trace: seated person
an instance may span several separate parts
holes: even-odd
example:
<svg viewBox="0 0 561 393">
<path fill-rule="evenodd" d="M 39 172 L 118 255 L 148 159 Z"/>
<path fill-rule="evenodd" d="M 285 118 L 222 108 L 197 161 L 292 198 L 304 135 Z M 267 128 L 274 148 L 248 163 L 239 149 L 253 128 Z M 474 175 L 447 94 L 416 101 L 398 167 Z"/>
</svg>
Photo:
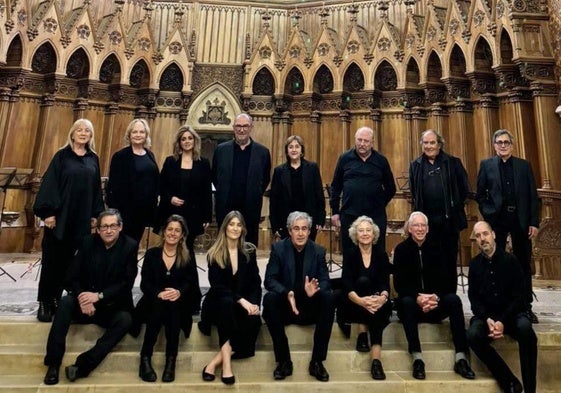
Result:
<svg viewBox="0 0 561 393">
<path fill-rule="evenodd" d="M 174 214 L 169 217 L 163 226 L 162 233 L 161 245 L 150 249 L 146 251 L 141 273 L 142 277 L 140 285 L 143 295 L 137 304 L 136 313 L 139 319 L 146 322 L 146 330 L 140 356 L 139 375 L 142 380 L 148 382 L 153 382 L 157 381 L 157 375 L 152 366 L 151 361 L 154 346 L 163 325 L 165 329 L 166 345 L 165 354 L 166 360 L 161 382 L 171 382 L 175 380 L 175 368 L 178 351 L 180 331 L 182 327 L 187 338 L 190 333 L 192 325 L 193 298 L 198 298 L 199 291 L 196 266 L 196 261 L 190 259 L 190 253 L 186 246 L 187 226 L 182 216 Z"/>
<path fill-rule="evenodd" d="M 43 382 L 49 386 L 59 383 L 59 371 L 65 351 L 67 333 L 72 320 L 82 324 L 94 323 L 107 329 L 92 348 L 78 356 L 74 364 L 65 368 L 66 378 L 73 382 L 78 378 L 87 377 L 99 364 L 128 331 L 132 323 L 131 313 L 133 309 L 132 289 L 137 273 L 137 264 L 138 244 L 133 239 L 121 234 L 122 220 L 118 210 L 108 209 L 100 214 L 97 221 L 97 233 L 84 238 L 74 258 L 69 273 L 68 294 L 61 299 L 50 330 L 44 362 L 48 369 Z"/>
<path fill-rule="evenodd" d="M 365 347 L 370 353 L 372 361 L 371 366 L 371 375 L 373 379 L 382 380 L 386 378 L 381 361 L 382 332 L 388 324 L 392 309 L 388 301 L 390 288 L 389 283 L 389 273 L 390 267 L 388 257 L 385 251 L 379 247 L 375 246 L 379 238 L 379 228 L 369 216 L 360 216 L 351 225 L 349 229 L 349 235 L 355 246 L 349 250 L 344 257 L 342 277 L 343 295 L 338 303 L 337 313 L 342 315 L 344 321 L 359 323 L 360 332 L 357 342 L 357 350 L 361 351 Z M 370 348 L 368 344 L 368 333 L 370 333 Z"/>
<path fill-rule="evenodd" d="M 520 264 L 514 255 L 506 252 L 496 245 L 494 232 L 486 221 L 480 221 L 474 225 L 473 234 L 482 253 L 471 259 L 468 280 L 469 285 L 468 294 L 473 314 L 467 334 L 469 344 L 473 351 L 487 367 L 505 393 L 522 393 L 522 385 L 490 343 L 503 338 L 505 333 L 519 342 L 519 356 L 524 389 L 526 393 L 536 393 L 537 347 L 537 338 L 529 315 L 530 307 L 521 288 L 524 288 L 524 275 Z"/>
<path fill-rule="evenodd" d="M 263 316 L 272 338 L 276 362 L 278 363 L 273 375 L 276 380 L 281 380 L 292 374 L 293 370 L 288 341 L 285 331 L 285 325 L 293 323 L 304 325 L 315 324 L 314 340 L 312 356 L 309 366 L 309 374 L 320 381 L 329 381 L 329 375 L 322 362 L 326 359 L 334 316 L 335 303 L 334 296 L 330 289 L 329 276 L 325 256 L 325 249 L 309 239 L 312 220 L 307 213 L 296 211 L 289 214 L 287 221 L 289 237 L 273 244 L 265 276 L 265 287 L 267 291 L 263 301 Z"/>
<path fill-rule="evenodd" d="M 215 371 L 217 367 L 222 367 L 221 381 L 225 384 L 235 384 L 235 378 L 231 366 L 231 359 L 240 359 L 254 356 L 256 339 L 261 326 L 260 308 L 262 289 L 256 257 L 256 249 L 254 245 L 245 241 L 247 231 L 243 215 L 238 211 L 231 211 L 226 215 L 218 232 L 216 241 L 212 247 L 208 250 L 207 257 L 209 265 L 208 274 L 210 288 L 204 299 L 199 327 L 203 334 L 210 334 L 210 324 L 216 324 L 219 337 L 219 350 L 204 368 L 202 374 L 203 381 L 211 381 L 215 379 Z"/>
<path fill-rule="evenodd" d="M 417 379 L 425 379 L 425 366 L 422 355 L 418 329 L 418 322 L 438 323 L 448 316 L 456 354 L 455 359 L 454 371 L 466 379 L 474 379 L 475 375 L 470 367 L 467 357 L 468 349 L 466 338 L 464 315 L 461 299 L 455 293 L 447 292 L 446 275 L 443 263 L 442 254 L 437 244 L 429 244 L 426 240 L 429 229 L 427 216 L 421 212 L 416 211 L 411 213 L 403 231 L 409 234 L 408 238 L 396 246 L 394 253 L 394 285 L 398 295 L 398 314 L 402 322 L 408 343 L 408 350 L 413 359 L 413 377 Z"/>
</svg>

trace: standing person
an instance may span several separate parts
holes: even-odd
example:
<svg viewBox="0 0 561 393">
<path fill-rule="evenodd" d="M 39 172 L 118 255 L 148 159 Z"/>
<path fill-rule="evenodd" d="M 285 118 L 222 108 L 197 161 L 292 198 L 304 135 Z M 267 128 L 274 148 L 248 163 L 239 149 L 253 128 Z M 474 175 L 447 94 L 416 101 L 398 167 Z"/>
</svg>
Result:
<svg viewBox="0 0 561 393">
<path fill-rule="evenodd" d="M 39 308 L 37 317 L 40 322 L 51 322 L 63 290 L 63 282 L 73 257 L 82 238 L 91 233 L 92 227 L 96 226 L 96 217 L 103 209 L 99 160 L 95 150 L 93 123 L 86 119 L 78 119 L 70 128 L 66 144 L 56 152 L 44 175 L 33 207 L 34 213 L 44 221 L 44 232 L 42 242 L 42 266 L 38 289 Z"/>
<path fill-rule="evenodd" d="M 488 223 L 483 221 L 474 225 L 473 233 L 481 252 L 470 261 L 468 294 L 473 314 L 467 334 L 469 344 L 473 351 L 487 367 L 504 392 L 513 393 L 522 393 L 522 385 L 501 357 L 491 345 L 494 341 L 499 340 L 508 334 L 519 343 L 519 356 L 525 393 L 536 393 L 537 353 L 537 338 L 528 314 L 528 305 L 525 295 L 520 290 L 525 278 L 516 256 L 505 252 L 495 241 L 495 234 Z"/>
<path fill-rule="evenodd" d="M 111 160 L 109 175 L 106 190 L 106 202 L 108 207 L 118 209 L 123 217 L 123 233 L 140 242 L 146 227 L 156 227 L 156 219 L 159 188 L 158 184 L 159 178 L 159 170 L 153 153 L 148 149 L 151 145 L 150 129 L 146 119 L 134 119 L 127 127 L 125 133 L 125 142 L 127 146 L 115 153 Z"/>
<path fill-rule="evenodd" d="M 526 299 L 530 307 L 528 312 L 533 323 L 539 323 L 538 318 L 531 308 L 531 304 L 533 299 L 531 263 L 532 255 L 532 239 L 538 235 L 539 217 L 538 218 L 539 203 L 534 176 L 529 161 L 513 156 L 513 136 L 508 130 L 500 129 L 493 134 L 493 143 L 497 155 L 481 162 L 477 180 L 477 198 L 482 216 L 492 227 L 496 235 L 496 243 L 499 248 L 505 249 L 508 235 L 510 233 L 513 252 L 517 258 L 524 273 L 524 284 Z"/>
<path fill-rule="evenodd" d="M 162 326 L 164 326 L 166 339 L 165 364 L 161 382 L 172 382 L 175 378 L 175 368 L 178 351 L 180 328 L 184 329 L 186 338 L 189 336 L 192 325 L 192 304 L 191 299 L 194 294 L 199 292 L 197 276 L 197 270 L 186 246 L 187 228 L 185 221 L 180 215 L 171 215 L 166 221 L 162 233 L 161 245 L 147 250 L 141 272 L 142 279 L 140 285 L 143 295 L 137 306 L 137 313 L 141 315 L 141 319 L 146 321 L 146 329 L 140 356 L 139 377 L 146 382 L 153 382 L 157 381 L 157 375 L 151 364 L 153 349 Z"/>
<path fill-rule="evenodd" d="M 409 169 L 409 181 L 413 207 L 413 211 L 421 211 L 427 215 L 429 219 L 430 231 L 427 237 L 427 242 L 437 242 L 444 255 L 444 266 L 447 272 L 445 279 L 451 291 L 455 292 L 457 284 L 457 263 L 460 235 L 461 230 L 467 228 L 467 220 L 464 208 L 464 203 L 469 193 L 469 185 L 466 171 L 460 159 L 448 154 L 443 150 L 445 141 L 435 130 L 429 129 L 422 133 L 420 142 L 423 152 L 418 158 L 411 162 Z"/>
<path fill-rule="evenodd" d="M 337 309 L 337 313 L 343 313 L 345 321 L 359 323 L 359 335 L 357 341 L 357 350 L 361 352 L 370 352 L 371 358 L 371 375 L 373 379 L 382 380 L 386 378 L 381 361 L 382 336 L 384 328 L 388 325 L 392 310 L 391 305 L 388 301 L 390 291 L 389 278 L 390 266 L 387 254 L 377 244 L 379 237 L 379 229 L 370 217 L 361 216 L 350 225 L 349 235 L 355 246 L 346 254 L 343 262 L 342 283 L 344 295 Z M 368 345 L 368 334 L 370 334 L 370 345 Z"/>
<path fill-rule="evenodd" d="M 309 365 L 309 374 L 324 383 L 329 380 L 329 375 L 323 364 L 327 356 L 334 315 L 335 299 L 330 287 L 329 275 L 325 258 L 325 249 L 309 239 L 312 220 L 308 213 L 295 211 L 288 215 L 287 226 L 290 237 L 273 244 L 265 276 L 265 286 L 267 290 L 263 302 L 263 316 L 272 338 L 277 365 L 273 374 L 275 380 L 282 380 L 293 374 L 293 369 L 288 340 L 285 330 L 285 325 L 293 323 L 304 325 L 315 324 L 312 355 Z"/>
<path fill-rule="evenodd" d="M 309 239 L 315 241 L 317 233 L 325 223 L 325 203 L 320 172 L 317 163 L 304 160 L 305 148 L 303 140 L 300 136 L 293 135 L 286 140 L 284 148 L 287 161 L 274 169 L 271 185 L 270 196 L 270 220 L 273 234 L 281 240 L 289 236 L 286 227 L 286 219 L 291 211 L 302 211 L 307 213 L 312 217 L 313 223 Z"/>
<path fill-rule="evenodd" d="M 72 321 L 84 324 L 94 323 L 106 329 L 104 333 L 92 348 L 80 354 L 74 364 L 65 368 L 65 374 L 68 380 L 72 382 L 79 378 L 85 378 L 96 368 L 112 349 L 126 334 L 132 323 L 131 313 L 133 309 L 132 289 L 137 273 L 137 263 L 138 245 L 132 238 L 120 234 L 122 227 L 122 218 L 116 209 L 109 209 L 100 213 L 97 223 L 97 233 L 83 238 L 70 268 L 68 294 L 61 299 L 49 333 L 44 364 L 49 367 L 43 381 L 47 386 L 59 383 L 59 371 L 66 348 L 66 336 Z"/>
<path fill-rule="evenodd" d="M 443 255 L 438 247 L 426 241 L 429 225 L 428 217 L 423 213 L 415 211 L 410 216 L 403 231 L 410 235 L 395 247 L 394 256 L 394 285 L 398 295 L 398 314 L 402 322 L 408 344 L 408 350 L 413 359 L 412 376 L 417 379 L 425 379 L 426 376 L 418 329 L 418 322 L 437 323 L 449 316 L 450 322 L 450 328 L 455 349 L 455 358 L 454 371 L 465 379 L 474 379 L 475 375 L 470 367 L 467 357 L 468 351 L 462 302 L 455 290 L 451 292 L 445 282 L 445 273 Z"/>
<path fill-rule="evenodd" d="M 243 113 L 235 116 L 234 127 L 234 139 L 218 145 L 213 155 L 212 175 L 213 183 L 216 190 L 215 199 L 215 207 L 217 223 L 219 227 L 227 213 L 233 210 L 240 211 L 245 219 L 247 227 L 247 241 L 257 246 L 259 225 L 261 214 L 263 194 L 267 188 L 270 180 L 271 160 L 269 149 L 250 138 L 253 130 L 253 121 L 250 115 Z"/>
<path fill-rule="evenodd" d="M 186 240 L 187 247 L 193 261 L 195 260 L 194 247 L 195 238 L 205 231 L 212 219 L 212 203 L 211 170 L 209 161 L 201 156 L 201 139 L 197 132 L 189 125 L 183 125 L 177 130 L 173 147 L 173 155 L 167 157 L 163 165 L 160 177 L 160 204 L 159 215 L 161 224 L 172 214 L 177 214 L 183 217 L 187 225 L 188 232 Z"/>
<path fill-rule="evenodd" d="M 355 147 L 345 152 L 339 158 L 335 170 L 331 187 L 330 205 L 332 210 L 332 224 L 341 229 L 341 237 L 343 254 L 354 246 L 348 234 L 349 227 L 360 215 L 370 216 L 380 229 L 380 245 L 385 252 L 385 239 L 387 222 L 386 206 L 396 193 L 394 178 L 388 160 L 383 155 L 372 148 L 373 136 L 373 130 L 368 127 L 360 127 L 355 134 Z"/>
<path fill-rule="evenodd" d="M 210 284 L 210 288 L 203 303 L 199 328 L 205 334 L 210 335 L 210 325 L 215 324 L 218 329 L 220 350 L 203 369 L 202 374 L 203 381 L 211 381 L 215 379 L 215 371 L 217 367 L 222 366 L 222 374 L 221 379 L 224 384 L 235 384 L 235 378 L 231 365 L 231 359 L 240 359 L 254 356 L 256 339 L 261 325 L 260 309 L 261 297 L 261 280 L 256 258 L 256 250 L 254 245 L 245 241 L 246 228 L 243 216 L 237 211 L 232 211 L 226 215 L 222 223 L 215 243 L 209 250 L 207 256 L 209 264 L 208 276 Z"/>
</svg>

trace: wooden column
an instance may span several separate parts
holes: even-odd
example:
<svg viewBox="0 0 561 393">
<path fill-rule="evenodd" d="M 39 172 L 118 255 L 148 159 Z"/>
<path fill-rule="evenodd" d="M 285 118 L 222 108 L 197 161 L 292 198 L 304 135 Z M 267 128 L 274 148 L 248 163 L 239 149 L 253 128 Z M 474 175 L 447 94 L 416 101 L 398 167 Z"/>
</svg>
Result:
<svg viewBox="0 0 561 393">
<path fill-rule="evenodd" d="M 0 166 L 5 166 L 4 157 L 5 142 L 9 127 L 9 120 L 11 117 L 13 106 L 12 95 L 12 91 L 10 88 L 2 87 L 0 90 L 0 161 Z"/>
<path fill-rule="evenodd" d="M 109 174 L 109 169 L 111 157 L 111 151 L 114 131 L 115 125 L 115 120 L 116 116 L 119 106 L 117 103 L 110 103 L 106 105 L 104 125 L 102 142 L 101 147 L 99 152 L 100 164 L 100 171 L 103 175 L 104 173 Z"/>
</svg>

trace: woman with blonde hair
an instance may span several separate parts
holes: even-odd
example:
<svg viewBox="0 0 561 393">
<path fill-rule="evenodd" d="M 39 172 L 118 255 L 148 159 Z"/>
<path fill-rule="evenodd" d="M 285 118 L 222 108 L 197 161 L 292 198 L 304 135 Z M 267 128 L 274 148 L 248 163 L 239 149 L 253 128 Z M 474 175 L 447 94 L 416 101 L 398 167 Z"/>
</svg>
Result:
<svg viewBox="0 0 561 393">
<path fill-rule="evenodd" d="M 51 322 L 63 290 L 63 281 L 81 238 L 91 233 L 91 228 L 96 226 L 96 218 L 104 209 L 101 190 L 101 179 L 98 156 L 95 152 L 94 127 L 89 119 L 78 119 L 71 125 L 66 144 L 56 152 L 44 175 L 33 207 L 34 213 L 44 221 L 44 230 L 42 242 L 42 266 L 38 289 L 39 308 L 37 317 L 40 322 Z"/>
<path fill-rule="evenodd" d="M 203 368 L 202 377 L 204 381 L 211 381 L 215 379 L 215 371 L 217 367 L 222 367 L 222 383 L 227 384 L 235 384 L 235 379 L 231 365 L 231 359 L 240 359 L 254 356 L 256 339 L 261 325 L 260 311 L 261 295 L 261 281 L 256 259 L 256 250 L 254 245 L 245 241 L 247 231 L 244 218 L 239 211 L 231 211 L 226 216 L 219 230 L 216 241 L 206 254 L 209 265 L 208 275 L 210 284 L 210 288 L 203 303 L 199 328 L 203 334 L 209 335 L 211 324 L 217 325 L 220 350 L 207 365 Z"/>
</svg>

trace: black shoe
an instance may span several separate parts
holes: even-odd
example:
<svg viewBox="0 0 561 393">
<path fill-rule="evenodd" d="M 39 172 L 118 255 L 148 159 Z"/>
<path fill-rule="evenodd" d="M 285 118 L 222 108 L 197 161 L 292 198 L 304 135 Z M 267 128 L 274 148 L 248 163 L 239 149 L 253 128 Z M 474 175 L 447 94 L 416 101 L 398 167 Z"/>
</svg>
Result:
<svg viewBox="0 0 561 393">
<path fill-rule="evenodd" d="M 381 361 L 377 359 L 373 359 L 372 361 L 371 368 L 371 375 L 373 379 L 378 380 L 385 380 L 386 378 Z"/>
<path fill-rule="evenodd" d="M 413 367 L 412 376 L 416 379 L 424 380 L 426 378 L 425 367 L 424 361 L 420 359 L 416 359 L 413 363 Z"/>
<path fill-rule="evenodd" d="M 273 373 L 275 381 L 276 380 L 282 380 L 286 378 L 288 376 L 292 375 L 293 371 L 293 365 L 292 361 L 281 361 L 283 362 L 279 362 Z"/>
<path fill-rule="evenodd" d="M 166 356 L 166 361 L 164 369 L 162 376 L 162 382 L 172 382 L 176 379 L 175 378 L 176 356 Z"/>
<path fill-rule="evenodd" d="M 316 361 L 312 360 L 309 365 L 309 374 L 314 377 L 319 381 L 325 382 L 329 380 L 329 375 L 327 371 L 323 365 L 321 361 Z"/>
<path fill-rule="evenodd" d="M 518 379 L 515 379 L 511 381 L 502 390 L 506 393 L 520 393 L 524 390 L 523 389 L 522 385 Z"/>
<path fill-rule="evenodd" d="M 59 380 L 59 367 L 61 366 L 49 366 L 46 374 L 44 378 L 44 383 L 47 385 L 53 385 L 58 384 Z"/>
<path fill-rule="evenodd" d="M 37 315 L 37 319 L 41 322 L 51 322 L 52 320 L 52 314 L 53 316 L 51 309 L 50 304 L 46 302 L 40 301 Z"/>
<path fill-rule="evenodd" d="M 227 377 L 221 376 L 221 382 L 227 385 L 233 385 L 235 382 L 235 376 L 233 375 L 229 377 Z"/>
<path fill-rule="evenodd" d="M 357 338 L 356 349 L 359 352 L 368 352 L 370 351 L 370 347 L 368 343 L 368 332 L 359 333 L 359 334 Z"/>
<path fill-rule="evenodd" d="M 72 366 L 67 366 L 65 369 L 65 373 L 66 377 L 70 382 L 74 382 L 77 379 L 81 377 L 80 371 L 78 367 L 75 365 L 70 365 Z"/>
<path fill-rule="evenodd" d="M 475 379 L 475 375 L 466 359 L 460 359 L 455 363 L 454 367 L 454 371 L 458 374 L 464 378 L 469 379 Z"/>
<path fill-rule="evenodd" d="M 341 322 L 337 322 L 338 325 L 345 338 L 350 338 L 351 330 L 351 325 L 347 323 Z"/>
<path fill-rule="evenodd" d="M 148 382 L 155 382 L 157 379 L 157 375 L 153 368 L 151 364 L 151 357 L 142 355 L 141 356 L 139 368 L 139 376 L 143 381 Z"/>
<path fill-rule="evenodd" d="M 532 324 L 538 324 L 539 322 L 539 320 L 536 314 L 531 310 L 528 311 L 528 316 Z"/>
<path fill-rule="evenodd" d="M 208 366 L 205 366 L 202 371 L 202 378 L 203 380 L 208 382 L 216 380 L 215 379 L 215 375 L 210 373 L 206 372 L 206 367 Z"/>
<path fill-rule="evenodd" d="M 200 332 L 206 336 L 210 336 L 211 334 L 211 325 L 201 320 L 202 321 L 199 321 L 197 325 Z"/>
</svg>

